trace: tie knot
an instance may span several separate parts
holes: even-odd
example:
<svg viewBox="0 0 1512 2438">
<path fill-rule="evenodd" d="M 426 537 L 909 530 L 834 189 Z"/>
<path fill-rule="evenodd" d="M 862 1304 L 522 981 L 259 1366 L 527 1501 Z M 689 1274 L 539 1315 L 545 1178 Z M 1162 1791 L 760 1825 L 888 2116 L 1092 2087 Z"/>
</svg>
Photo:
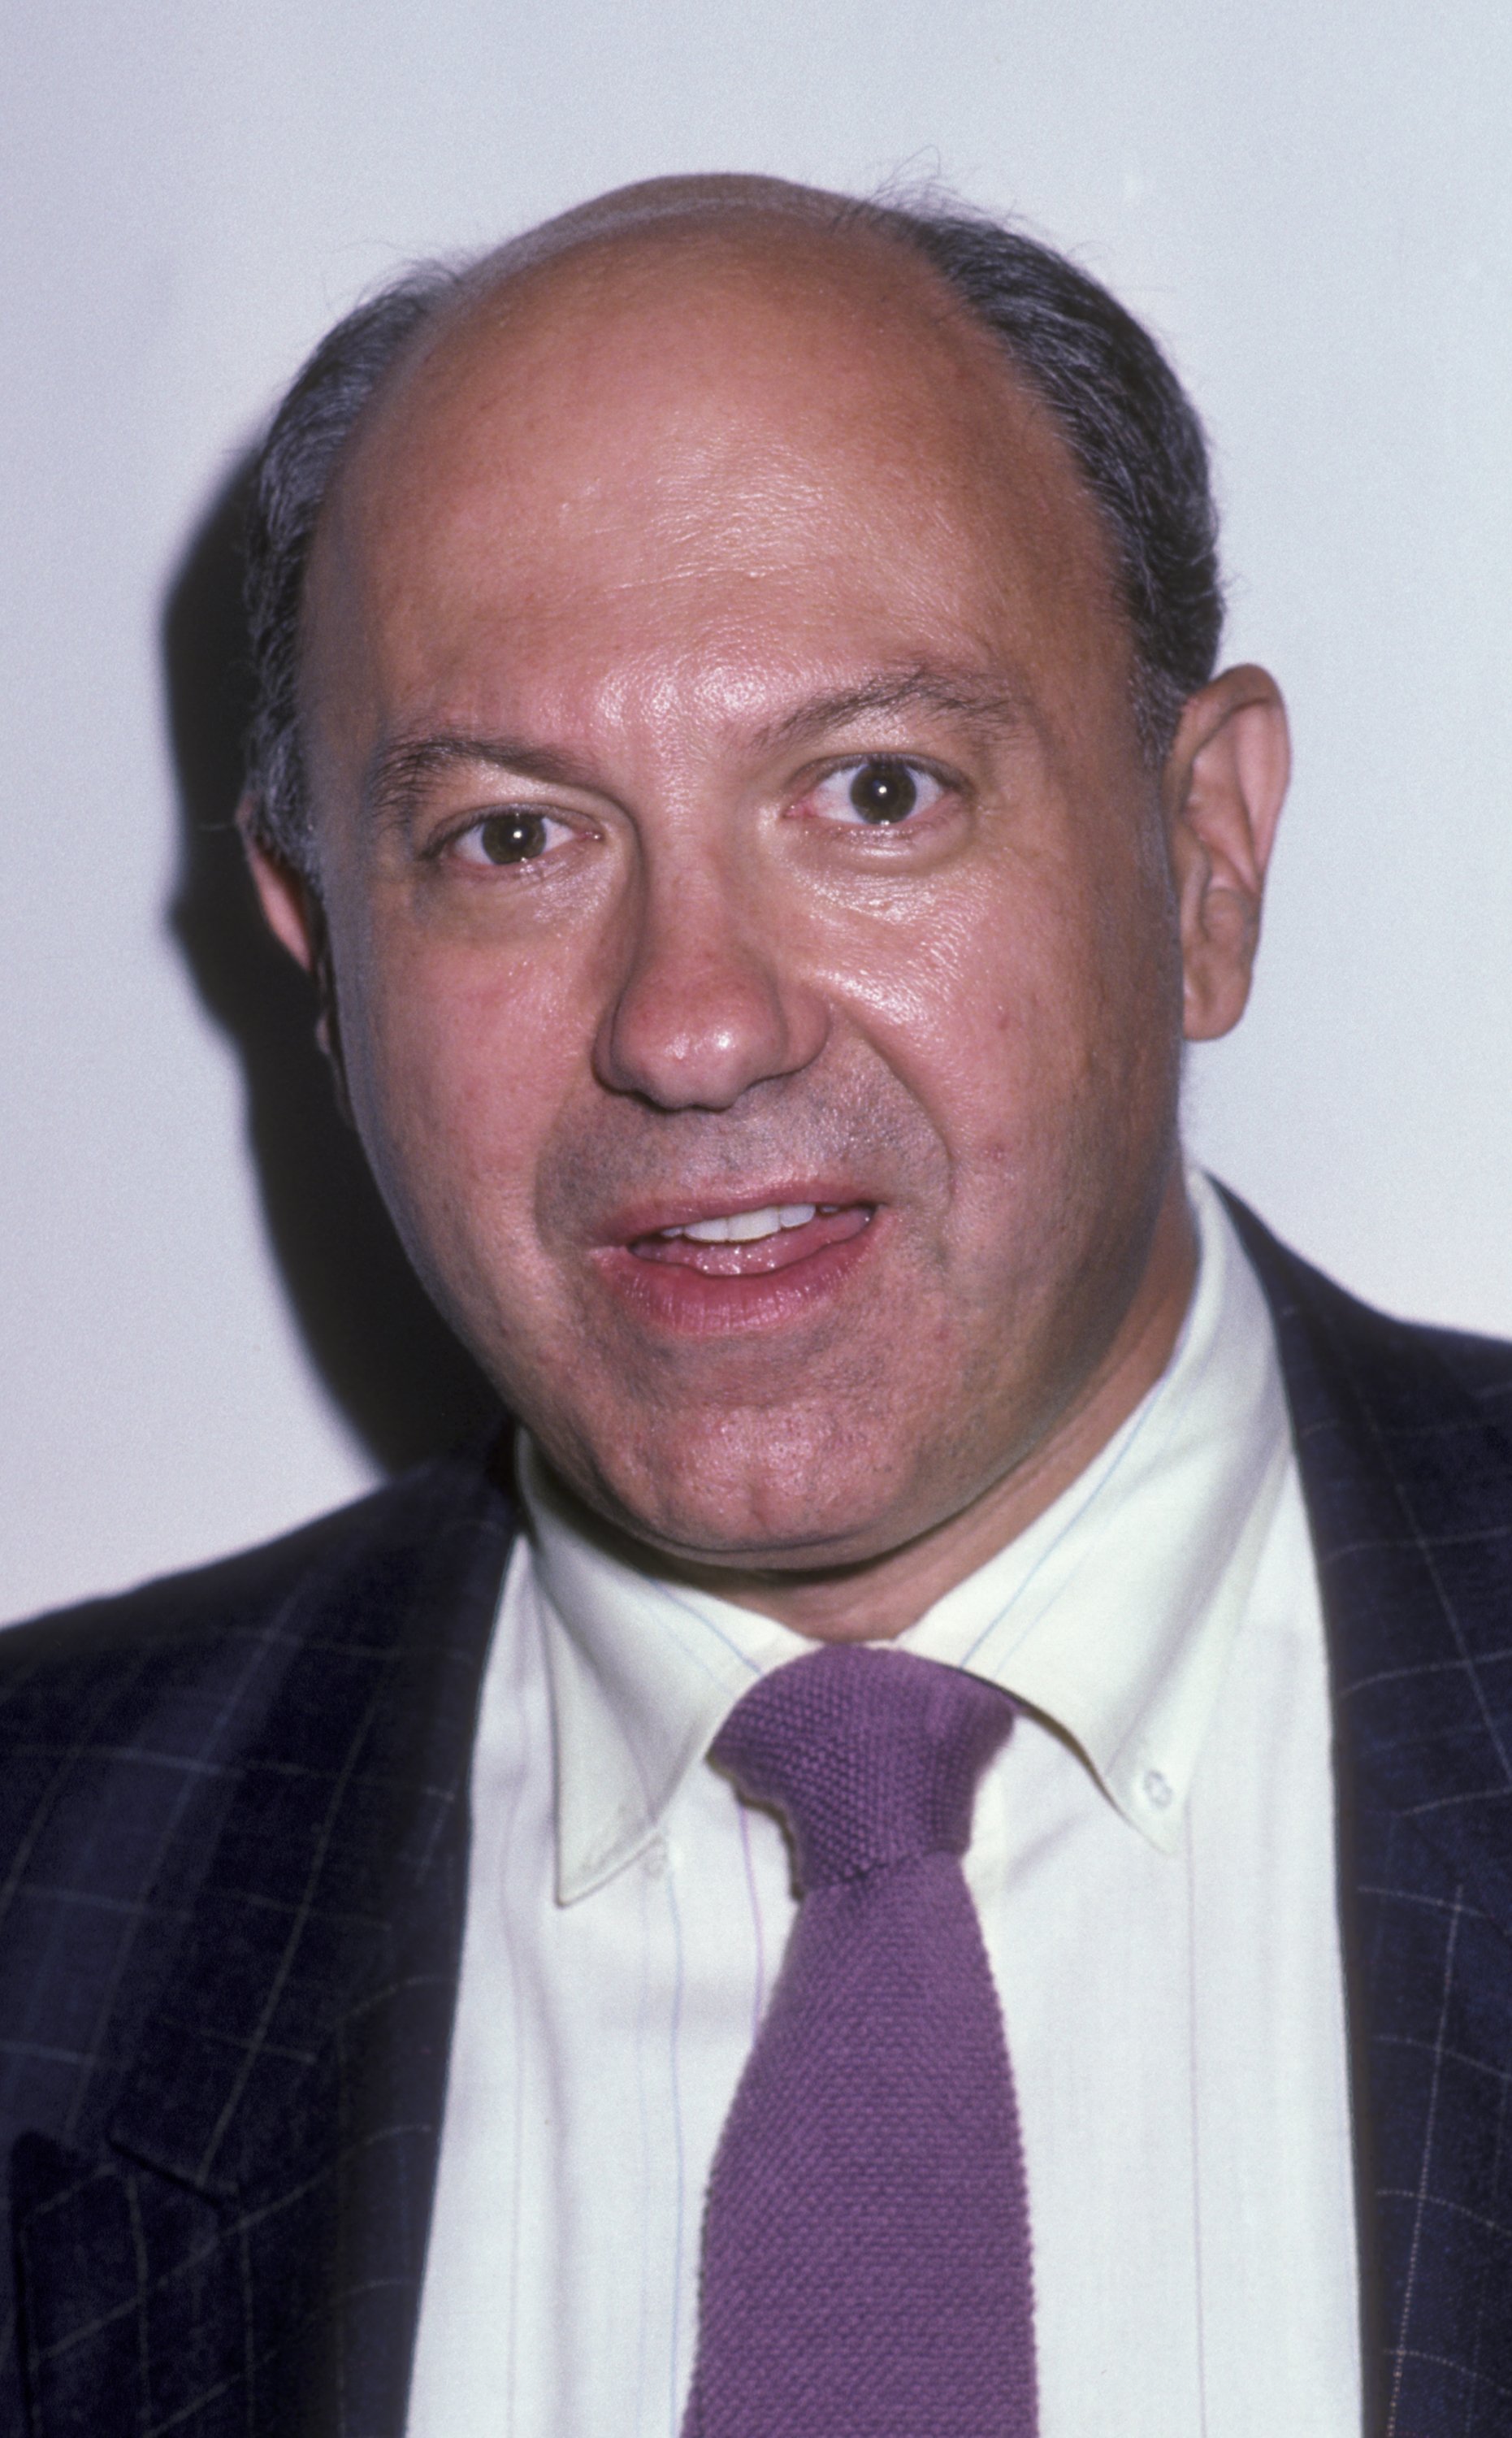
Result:
<svg viewBox="0 0 1512 2438">
<path fill-rule="evenodd" d="M 903 1653 L 832 1645 L 772 1671 L 743 1696 L 712 1744 L 712 1757 L 750 1798 L 778 1806 L 789 1821 L 802 1893 L 931 1852 L 964 1853 L 969 1840 L 976 1782 L 981 1768 L 1009 1732 L 1013 1713 L 1008 1698 L 990 1685 L 953 1668 Z"/>
</svg>

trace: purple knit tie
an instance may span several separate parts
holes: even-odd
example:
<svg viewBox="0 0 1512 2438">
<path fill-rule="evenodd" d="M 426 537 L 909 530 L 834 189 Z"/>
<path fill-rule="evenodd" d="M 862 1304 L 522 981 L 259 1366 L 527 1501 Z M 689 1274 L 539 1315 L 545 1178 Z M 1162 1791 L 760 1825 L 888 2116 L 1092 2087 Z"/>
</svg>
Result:
<svg viewBox="0 0 1512 2438">
<path fill-rule="evenodd" d="M 905 1654 L 829 1646 L 770 1673 L 741 1699 L 711 1755 L 750 1798 L 782 1809 L 791 1829 L 802 1899 L 773 1995 L 721 2136 L 707 2200 L 698 2352 L 683 2438 L 1032 2438 L 1036 2426 L 1030 2249 L 1021 2148 L 1004 2034 L 977 1919 L 958 1859 L 967 1848 L 976 1776 L 1012 1723 L 1009 1700 L 978 1678 Z"/>
</svg>

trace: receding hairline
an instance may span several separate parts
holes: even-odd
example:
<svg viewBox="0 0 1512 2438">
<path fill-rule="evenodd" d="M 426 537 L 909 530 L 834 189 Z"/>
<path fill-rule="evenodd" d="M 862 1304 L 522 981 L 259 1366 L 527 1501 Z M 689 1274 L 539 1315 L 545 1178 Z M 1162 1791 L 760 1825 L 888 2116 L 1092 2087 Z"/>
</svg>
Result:
<svg viewBox="0 0 1512 2438">
<path fill-rule="evenodd" d="M 387 367 L 346 438 L 315 531 L 316 555 L 334 503 L 343 497 L 363 516 L 398 468 L 425 452 L 460 392 L 467 415 L 480 356 L 490 410 L 493 353 L 519 339 L 550 361 L 559 341 L 622 316 L 638 323 L 646 302 L 632 274 L 620 289 L 605 274 L 605 256 L 643 239 L 648 254 L 677 266 L 659 300 L 675 317 L 706 282 L 748 276 L 766 289 L 775 256 L 762 260 L 763 238 L 792 232 L 799 256 L 775 254 L 776 314 L 783 319 L 795 309 L 794 288 L 826 316 L 835 303 L 835 254 L 869 257 L 885 306 L 889 284 L 975 389 L 987 463 L 996 467 L 1004 429 L 1022 438 L 1024 417 L 1049 456 L 1046 468 L 1078 530 L 1074 556 L 1093 592 L 1135 650 L 1121 590 L 1116 542 L 1064 431 L 1031 377 L 905 234 L 877 221 L 877 205 L 774 179 L 733 176 L 647 181 L 605 196 L 508 241 L 468 266 Z M 864 344 L 876 341 L 875 294 L 861 319 Z M 513 318 L 508 292 L 523 286 L 523 326 Z M 554 293 L 552 274 L 561 266 L 566 296 Z M 946 383 L 958 411 L 960 393 Z"/>
<path fill-rule="evenodd" d="M 913 288 L 922 309 L 971 344 L 980 344 L 983 358 L 1039 405 L 1031 380 L 1013 380 L 1018 368 L 903 229 L 889 225 L 888 205 L 754 173 L 706 173 L 641 181 L 572 208 L 506 241 L 460 268 L 450 290 L 438 300 L 393 357 L 365 403 L 341 454 L 349 457 L 363 427 L 370 428 L 404 380 L 476 321 L 515 284 L 562 264 L 644 238 L 654 250 L 658 236 L 669 239 L 785 230 L 870 254 L 875 262 L 889 262 Z"/>
<path fill-rule="evenodd" d="M 458 375 L 468 379 L 466 326 L 502 337 L 515 314 L 503 300 L 491 314 L 479 301 L 576 254 L 599 258 L 578 280 L 563 279 L 561 334 L 591 318 L 620 243 L 642 238 L 665 259 L 717 260 L 721 231 L 786 232 L 810 269 L 844 261 L 889 266 L 895 304 L 915 309 L 947 351 L 969 333 L 1025 403 L 1046 410 L 1072 457 L 1071 479 L 1099 522 L 1132 640 L 1134 712 L 1152 765 L 1165 758 L 1183 702 L 1212 675 L 1223 619 L 1216 510 L 1203 425 L 1160 344 L 1093 274 L 1029 231 L 981 214 L 932 184 L 855 197 L 763 175 L 720 173 L 647 180 L 588 202 L 479 256 L 416 263 L 351 311 L 321 340 L 280 404 L 260 451 L 247 530 L 247 598 L 258 692 L 249 736 L 249 818 L 303 870 L 309 855 L 310 816 L 299 746 L 299 678 L 304 601 L 311 554 L 333 501 L 393 406 L 405 421 L 402 393 L 456 334 Z M 760 281 L 758 251 L 730 247 L 727 262 Z M 782 247 L 769 244 L 765 271 L 780 277 Z M 523 300 L 522 338 L 535 317 Z"/>
</svg>

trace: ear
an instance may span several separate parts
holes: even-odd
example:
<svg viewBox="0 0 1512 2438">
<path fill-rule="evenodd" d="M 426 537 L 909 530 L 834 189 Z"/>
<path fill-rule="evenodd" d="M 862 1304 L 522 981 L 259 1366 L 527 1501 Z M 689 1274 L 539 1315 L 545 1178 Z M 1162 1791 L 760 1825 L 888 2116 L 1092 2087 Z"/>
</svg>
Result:
<svg viewBox="0 0 1512 2438">
<path fill-rule="evenodd" d="M 350 1113 L 337 1018 L 336 997 L 325 915 L 318 892 L 308 876 L 269 846 L 259 833 L 253 799 L 245 795 L 237 807 L 237 824 L 264 917 L 277 940 L 314 980 L 318 1000 L 316 1040 L 330 1064 L 339 1105 L 350 1122 Z"/>
<path fill-rule="evenodd" d="M 1185 978 L 1184 1026 L 1188 1040 L 1220 1038 L 1239 1021 L 1248 998 L 1260 925 L 1264 880 L 1290 773 L 1290 741 L 1285 706 L 1275 681 L 1261 667 L 1243 665 L 1222 673 L 1186 703 L 1162 781 L 1172 874 L 1176 890 Z"/>
<path fill-rule="evenodd" d="M 313 976 L 318 971 L 324 934 L 318 899 L 308 877 L 265 843 L 256 822 L 255 801 L 245 794 L 237 808 L 237 826 L 265 919 L 277 939 L 301 966 Z"/>
</svg>

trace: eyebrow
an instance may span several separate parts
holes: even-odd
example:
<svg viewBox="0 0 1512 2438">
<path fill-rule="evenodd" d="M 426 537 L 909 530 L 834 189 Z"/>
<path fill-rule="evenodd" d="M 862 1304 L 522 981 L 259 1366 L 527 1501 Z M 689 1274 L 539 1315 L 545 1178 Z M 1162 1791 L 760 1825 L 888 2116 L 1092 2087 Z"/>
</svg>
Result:
<svg viewBox="0 0 1512 2438">
<path fill-rule="evenodd" d="M 755 751 L 769 751 L 871 716 L 920 710 L 999 732 L 1021 731 L 1029 724 L 1025 701 L 1011 685 L 966 671 L 916 665 L 902 671 L 880 673 L 857 685 L 811 698 L 753 733 L 750 742 Z M 596 791 L 599 784 L 589 768 L 567 750 L 498 736 L 445 732 L 416 738 L 397 738 L 376 750 L 364 780 L 363 798 L 370 814 L 401 821 L 410 816 L 426 781 L 457 765 L 484 766 L 541 784 Z"/>
<path fill-rule="evenodd" d="M 991 730 L 1019 731 L 1029 724 L 1027 703 L 1015 688 L 997 678 L 990 680 L 972 672 L 919 665 L 895 673 L 882 673 L 857 686 L 813 698 L 757 733 L 760 745 L 776 747 L 870 715 L 923 710 Z"/>
<path fill-rule="evenodd" d="M 421 738 L 399 738 L 376 750 L 364 777 L 362 802 L 370 813 L 402 822 L 411 812 L 427 780 L 456 765 L 483 765 L 549 786 L 592 788 L 594 783 L 584 766 L 566 752 L 506 738 L 463 733 L 443 733 Z"/>
</svg>

